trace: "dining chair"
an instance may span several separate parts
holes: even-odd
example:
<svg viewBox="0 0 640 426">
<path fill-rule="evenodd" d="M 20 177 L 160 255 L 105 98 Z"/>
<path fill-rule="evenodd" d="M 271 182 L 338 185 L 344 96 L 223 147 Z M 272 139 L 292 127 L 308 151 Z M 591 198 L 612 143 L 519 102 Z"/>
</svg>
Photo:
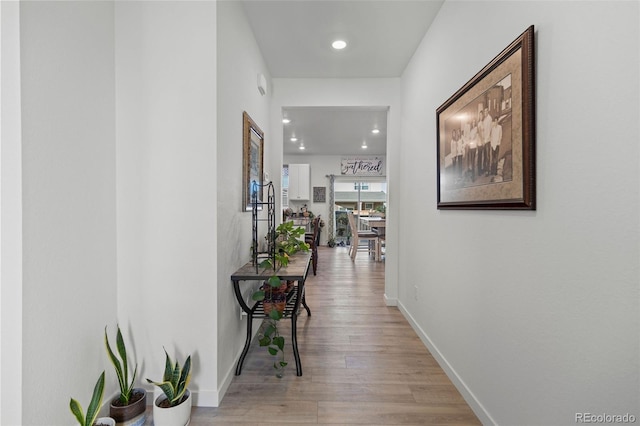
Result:
<svg viewBox="0 0 640 426">
<path fill-rule="evenodd" d="M 369 254 L 377 252 L 378 242 L 378 234 L 369 230 L 358 230 L 353 212 L 349 212 L 348 215 L 349 223 L 351 230 L 351 245 L 349 251 L 349 255 L 354 262 L 358 251 L 367 250 Z M 367 243 L 366 247 L 360 247 L 360 241 Z"/>
<path fill-rule="evenodd" d="M 312 224 L 312 233 L 305 233 L 305 242 L 310 245 L 312 268 L 313 274 L 316 275 L 317 266 L 318 262 L 318 250 L 320 235 L 320 214 L 313 219 Z"/>
</svg>

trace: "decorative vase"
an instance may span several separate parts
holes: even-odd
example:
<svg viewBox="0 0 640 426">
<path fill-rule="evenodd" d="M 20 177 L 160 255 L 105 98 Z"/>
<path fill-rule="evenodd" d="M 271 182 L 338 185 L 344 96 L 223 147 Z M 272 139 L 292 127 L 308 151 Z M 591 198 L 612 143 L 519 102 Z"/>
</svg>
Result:
<svg viewBox="0 0 640 426">
<path fill-rule="evenodd" d="M 125 406 L 119 404 L 119 398 L 112 400 L 110 406 L 110 417 L 114 419 L 117 426 L 141 426 L 145 423 L 146 415 L 146 390 L 141 388 L 136 388 L 132 390 L 130 404 Z"/>
<path fill-rule="evenodd" d="M 157 397 L 154 403 L 153 410 L 153 422 L 154 426 L 185 426 L 190 423 L 190 419 L 192 403 L 192 398 L 189 390 L 186 390 L 184 400 L 176 406 L 164 408 L 160 406 L 167 398 L 164 394 Z"/>
</svg>

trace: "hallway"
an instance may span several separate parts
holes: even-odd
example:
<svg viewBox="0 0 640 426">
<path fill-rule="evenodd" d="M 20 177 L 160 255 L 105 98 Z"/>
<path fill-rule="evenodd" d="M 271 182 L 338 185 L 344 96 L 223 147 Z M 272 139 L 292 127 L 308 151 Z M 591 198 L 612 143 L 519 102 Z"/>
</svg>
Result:
<svg viewBox="0 0 640 426">
<path fill-rule="evenodd" d="M 346 247 L 329 248 L 323 245 L 320 249 L 317 277 L 310 273 L 307 283 L 307 301 L 313 315 L 308 318 L 303 309 L 298 320 L 298 337 L 303 376 L 297 378 L 290 343 L 290 322 L 282 321 L 288 365 L 283 379 L 275 377 L 270 357 L 254 338 L 241 375 L 235 377 L 219 408 L 194 408 L 191 426 L 218 424 L 232 425 L 289 424 L 356 424 L 377 425 L 398 424 L 425 425 L 446 424 L 467 425 L 480 424 L 472 411 L 416 335 L 398 309 L 384 305 L 384 262 L 373 262 L 364 254 L 359 254 L 354 264 L 349 258 Z"/>
</svg>

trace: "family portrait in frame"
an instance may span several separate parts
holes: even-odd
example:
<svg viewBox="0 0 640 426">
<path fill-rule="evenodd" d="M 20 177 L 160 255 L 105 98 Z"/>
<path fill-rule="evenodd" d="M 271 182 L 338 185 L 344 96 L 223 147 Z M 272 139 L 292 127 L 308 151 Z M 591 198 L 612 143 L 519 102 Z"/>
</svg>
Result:
<svg viewBox="0 0 640 426">
<path fill-rule="evenodd" d="M 439 209 L 535 209 L 535 149 L 534 54 L 534 29 L 532 25 L 474 77 L 437 109 L 437 184 Z"/>
</svg>

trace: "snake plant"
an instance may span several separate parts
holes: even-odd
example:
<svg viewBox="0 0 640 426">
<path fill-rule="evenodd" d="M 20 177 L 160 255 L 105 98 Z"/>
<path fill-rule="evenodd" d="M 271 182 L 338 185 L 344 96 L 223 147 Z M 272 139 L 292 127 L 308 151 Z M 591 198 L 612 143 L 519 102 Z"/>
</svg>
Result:
<svg viewBox="0 0 640 426">
<path fill-rule="evenodd" d="M 92 398 L 86 412 L 86 418 L 81 407 L 77 400 L 71 398 L 70 403 L 70 409 L 76 418 L 80 426 L 93 426 L 97 418 L 100 408 L 104 392 L 105 372 L 103 371 L 95 385 Z"/>
<path fill-rule="evenodd" d="M 118 325 L 116 339 L 116 347 L 121 360 L 115 355 L 110 346 L 107 334 L 107 327 L 105 327 L 105 345 L 110 359 L 115 369 L 119 384 L 120 390 L 120 400 L 123 405 L 128 405 L 131 397 L 135 380 L 137 373 L 137 366 L 136 364 L 130 383 L 128 377 L 128 372 L 129 374 L 126 347 L 119 327 Z"/>
<path fill-rule="evenodd" d="M 181 369 L 176 359 L 175 365 L 164 348 L 166 357 L 165 370 L 162 382 L 155 382 L 147 378 L 146 381 L 157 386 L 161 389 L 172 407 L 180 404 L 189 384 L 191 376 L 191 356 L 189 355 Z"/>
</svg>

